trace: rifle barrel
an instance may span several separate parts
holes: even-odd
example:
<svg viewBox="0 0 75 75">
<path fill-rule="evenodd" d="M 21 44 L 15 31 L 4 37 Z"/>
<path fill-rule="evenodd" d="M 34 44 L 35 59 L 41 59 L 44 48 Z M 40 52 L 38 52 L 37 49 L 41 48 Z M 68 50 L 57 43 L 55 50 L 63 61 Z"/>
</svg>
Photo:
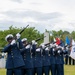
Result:
<svg viewBox="0 0 75 75">
<path fill-rule="evenodd" d="M 30 25 L 28 25 L 22 29 L 19 33 L 20 34 Z"/>
</svg>

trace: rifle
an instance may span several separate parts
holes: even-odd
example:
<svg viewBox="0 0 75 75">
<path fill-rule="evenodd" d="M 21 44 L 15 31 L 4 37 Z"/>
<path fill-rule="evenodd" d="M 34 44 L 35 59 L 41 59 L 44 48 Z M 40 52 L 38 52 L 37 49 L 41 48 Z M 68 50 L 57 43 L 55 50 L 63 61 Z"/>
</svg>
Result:
<svg viewBox="0 0 75 75">
<path fill-rule="evenodd" d="M 22 29 L 19 33 L 19 34 L 23 34 L 21 33 L 30 25 L 28 25 Z M 16 41 L 17 45 L 18 49 L 19 47 L 19 42 Z M 16 39 L 16 35 L 14 38 Z"/>
<path fill-rule="evenodd" d="M 75 46 L 75 45 L 69 45 L 68 48 L 73 47 L 71 46 Z"/>
<path fill-rule="evenodd" d="M 20 34 L 30 25 L 28 25 L 22 29 L 19 33 Z"/>
<path fill-rule="evenodd" d="M 45 45 L 46 46 L 51 44 L 50 42 L 43 45 Z M 57 42 L 52 42 L 52 44 L 54 44 Z"/>
<path fill-rule="evenodd" d="M 46 36 L 39 38 L 35 40 L 36 42 L 46 37 Z"/>
<path fill-rule="evenodd" d="M 38 38 L 35 40 L 36 42 L 41 40 L 42 39 L 46 37 L 46 36 Z M 32 42 L 30 42 L 25 45 L 27 46 L 28 44 L 32 44 Z"/>
<path fill-rule="evenodd" d="M 19 33 L 19 34 L 23 34 L 21 33 L 30 25 L 28 25 L 22 29 Z M 16 36 L 13 38 L 16 39 Z"/>
</svg>

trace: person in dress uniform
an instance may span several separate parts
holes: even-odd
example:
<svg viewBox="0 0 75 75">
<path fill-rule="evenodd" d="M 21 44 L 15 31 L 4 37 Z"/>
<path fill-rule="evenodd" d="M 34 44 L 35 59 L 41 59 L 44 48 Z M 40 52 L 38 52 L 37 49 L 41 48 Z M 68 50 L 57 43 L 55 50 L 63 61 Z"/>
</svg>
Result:
<svg viewBox="0 0 75 75">
<path fill-rule="evenodd" d="M 43 61 L 43 73 L 44 71 L 45 75 L 49 75 L 49 69 L 51 64 L 50 61 L 49 51 L 49 47 L 44 48 L 46 47 L 43 45 L 42 46 L 42 53 L 43 57 L 42 55 L 43 59 L 42 57 Z"/>
<path fill-rule="evenodd" d="M 56 45 L 52 43 L 50 45 L 50 52 L 49 50 L 50 55 L 50 59 L 51 67 L 50 65 L 51 71 L 51 75 L 56 75 L 55 72 L 55 66 L 56 62 L 55 61 L 55 53 Z"/>
<path fill-rule="evenodd" d="M 33 58 L 34 70 L 34 75 L 35 75 L 36 72 L 37 74 L 38 75 L 42 75 L 42 53 L 41 48 L 36 48 L 36 44 L 33 48 Z"/>
<path fill-rule="evenodd" d="M 24 66 L 22 73 L 23 71 L 23 75 L 26 75 L 24 74 L 29 75 L 33 75 L 33 65 L 32 52 L 32 47 L 29 43 L 26 47 L 27 42 L 27 38 L 23 38 L 22 40 L 24 48 L 25 49 L 21 50 L 21 53 L 23 57 L 23 59 L 25 63 L 25 68 Z"/>
<path fill-rule="evenodd" d="M 55 71 L 56 75 L 64 75 L 64 62 L 63 51 L 61 46 L 58 46 L 56 51 L 55 62 L 56 62 L 55 67 Z"/>
<path fill-rule="evenodd" d="M 23 46 L 21 40 L 20 40 L 20 36 L 21 36 L 19 33 L 16 34 L 16 38 L 18 39 L 16 41 L 13 39 L 13 35 L 12 34 L 10 34 L 5 37 L 5 39 L 8 42 L 8 45 L 5 46 L 4 49 L 2 50 L 3 52 L 7 52 L 8 55 L 7 55 L 7 60 L 6 60 L 6 69 L 8 70 L 6 71 L 6 75 L 13 75 L 14 74 L 14 75 L 22 75 L 22 72 L 21 69 L 26 64 L 24 62 L 20 51 L 21 48 L 23 48 Z M 16 42 L 17 41 L 17 42 Z"/>
</svg>

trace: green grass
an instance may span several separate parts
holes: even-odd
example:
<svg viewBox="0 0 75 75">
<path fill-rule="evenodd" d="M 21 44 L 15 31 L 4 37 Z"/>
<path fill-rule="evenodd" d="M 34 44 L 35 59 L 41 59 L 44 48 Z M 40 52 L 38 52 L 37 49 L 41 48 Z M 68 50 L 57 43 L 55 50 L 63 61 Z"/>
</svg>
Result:
<svg viewBox="0 0 75 75">
<path fill-rule="evenodd" d="M 75 65 L 71 66 L 73 65 L 67 65 L 65 66 L 64 67 L 64 75 L 75 75 Z"/>
<path fill-rule="evenodd" d="M 65 65 L 64 68 L 64 75 L 75 75 L 75 64 L 74 66 L 70 65 Z M 6 69 L 0 69 L 0 75 L 6 75 Z"/>
<path fill-rule="evenodd" d="M 0 69 L 0 75 L 6 75 L 6 69 Z"/>
</svg>

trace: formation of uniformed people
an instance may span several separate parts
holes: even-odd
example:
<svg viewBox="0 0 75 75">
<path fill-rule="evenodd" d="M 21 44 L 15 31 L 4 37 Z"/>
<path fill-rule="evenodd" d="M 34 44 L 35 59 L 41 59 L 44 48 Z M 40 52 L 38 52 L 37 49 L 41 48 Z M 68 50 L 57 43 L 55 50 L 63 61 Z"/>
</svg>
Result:
<svg viewBox="0 0 75 75">
<path fill-rule="evenodd" d="M 8 53 L 6 65 L 7 73 L 7 75 L 14 75 L 12 74 L 17 75 L 35 75 L 35 74 L 39 75 L 43 75 L 44 72 L 45 74 L 46 75 L 51 75 L 49 74 L 54 75 L 64 75 L 64 55 L 68 53 L 66 52 L 69 51 L 65 49 L 65 46 L 59 45 L 58 45 L 55 43 L 49 43 L 48 45 L 46 44 L 41 44 L 38 48 L 37 43 L 35 40 L 31 40 L 33 41 L 30 43 L 27 42 L 27 38 L 23 38 L 21 41 L 20 36 L 21 36 L 18 32 L 16 35 L 17 39 L 15 41 L 12 34 L 7 35 L 6 38 L 5 38 L 8 43 L 9 44 L 5 46 L 3 50 L 3 52 L 7 52 Z"/>
</svg>

